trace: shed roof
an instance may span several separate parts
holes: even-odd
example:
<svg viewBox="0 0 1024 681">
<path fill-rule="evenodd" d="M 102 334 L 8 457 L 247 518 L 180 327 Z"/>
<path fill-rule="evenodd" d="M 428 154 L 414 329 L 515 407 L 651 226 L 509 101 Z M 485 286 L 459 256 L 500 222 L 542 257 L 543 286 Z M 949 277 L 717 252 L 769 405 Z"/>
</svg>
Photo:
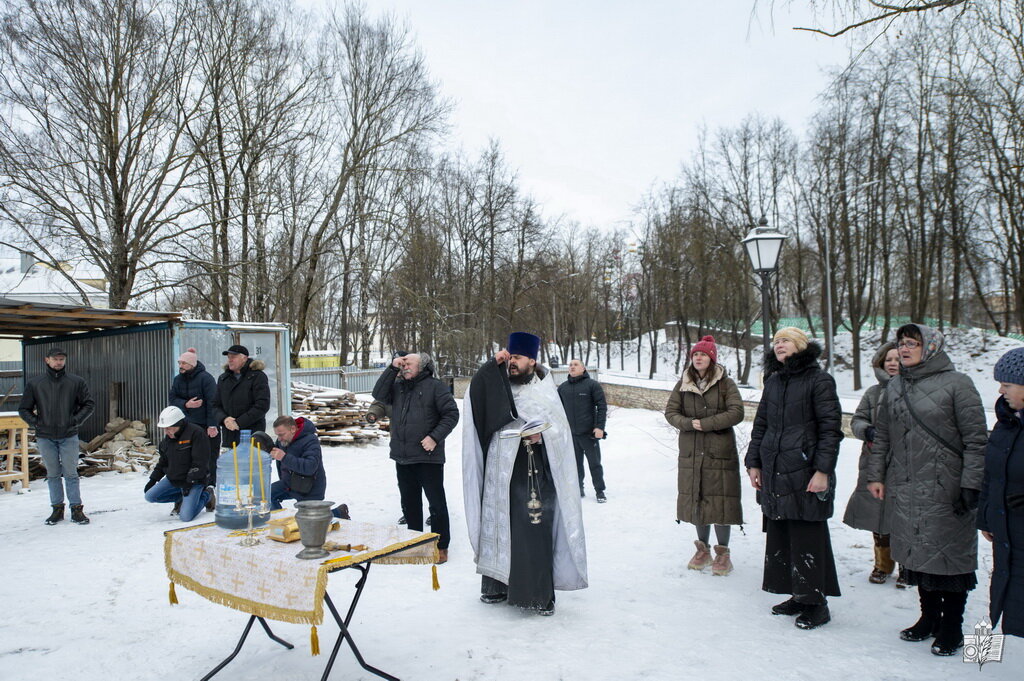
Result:
<svg viewBox="0 0 1024 681">
<path fill-rule="evenodd" d="M 70 333 L 139 325 L 148 323 L 173 321 L 180 318 L 180 314 L 175 312 L 120 310 L 30 302 L 0 296 L 0 337 L 15 338 L 25 338 L 60 335 Z"/>
</svg>

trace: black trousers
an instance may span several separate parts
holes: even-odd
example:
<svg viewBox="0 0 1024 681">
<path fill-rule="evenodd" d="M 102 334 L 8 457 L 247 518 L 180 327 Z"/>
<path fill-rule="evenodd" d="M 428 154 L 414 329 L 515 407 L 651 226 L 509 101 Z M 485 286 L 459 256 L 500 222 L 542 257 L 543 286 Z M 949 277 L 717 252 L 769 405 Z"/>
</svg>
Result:
<svg viewBox="0 0 1024 681">
<path fill-rule="evenodd" d="M 219 457 L 221 437 L 218 429 L 217 435 L 209 438 L 210 444 L 210 458 L 208 479 L 210 485 L 216 486 L 217 466 Z"/>
<path fill-rule="evenodd" d="M 450 541 L 450 526 L 444 486 L 444 465 L 431 463 L 400 464 L 396 462 L 396 469 L 403 514 L 406 519 L 408 529 L 422 531 L 424 523 L 422 497 L 426 494 L 431 518 L 431 531 L 438 533 L 440 537 L 438 544 L 438 549 L 448 549 Z"/>
<path fill-rule="evenodd" d="M 583 490 L 584 478 L 584 458 L 586 458 L 589 467 L 593 488 L 597 491 L 605 491 L 605 486 L 599 441 L 590 435 L 574 435 L 573 440 L 581 492 Z"/>
<path fill-rule="evenodd" d="M 773 520 L 765 518 L 766 548 L 763 583 L 763 590 L 770 593 L 791 594 L 797 602 L 809 604 L 825 604 L 828 596 L 841 596 L 827 521 Z"/>
</svg>

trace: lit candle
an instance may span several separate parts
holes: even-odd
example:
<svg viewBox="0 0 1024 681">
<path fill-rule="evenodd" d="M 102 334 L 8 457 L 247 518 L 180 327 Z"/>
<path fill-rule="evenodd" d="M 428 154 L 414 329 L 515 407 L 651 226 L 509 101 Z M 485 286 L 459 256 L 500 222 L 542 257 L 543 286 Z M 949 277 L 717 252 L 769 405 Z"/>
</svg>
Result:
<svg viewBox="0 0 1024 681">
<path fill-rule="evenodd" d="M 248 504 L 253 504 L 254 498 L 253 490 L 252 489 L 254 480 L 253 479 L 253 443 L 250 438 L 249 445 L 249 457 L 248 455 L 249 463 L 248 486 Z"/>
<path fill-rule="evenodd" d="M 237 455 L 237 443 L 232 443 L 233 460 L 234 468 L 236 495 L 237 506 L 241 507 L 240 481 L 239 470 Z"/>
<path fill-rule="evenodd" d="M 264 478 L 263 469 L 262 452 L 258 443 L 256 447 L 257 456 L 259 457 L 259 461 L 258 465 L 259 469 L 259 476 L 261 495 L 260 494 L 261 503 L 265 503 L 265 497 Z"/>
</svg>

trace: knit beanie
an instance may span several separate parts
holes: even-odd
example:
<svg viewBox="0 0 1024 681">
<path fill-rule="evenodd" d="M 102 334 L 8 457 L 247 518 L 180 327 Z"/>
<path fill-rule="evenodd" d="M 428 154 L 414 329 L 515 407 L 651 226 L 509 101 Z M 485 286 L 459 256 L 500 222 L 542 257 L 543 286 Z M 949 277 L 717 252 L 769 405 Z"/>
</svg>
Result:
<svg viewBox="0 0 1024 681">
<path fill-rule="evenodd" d="M 1011 383 L 1019 385 L 1024 385 L 1024 347 L 1019 347 L 1007 352 L 999 359 L 994 368 L 994 377 L 997 382 L 1004 383 Z"/>
<path fill-rule="evenodd" d="M 185 352 L 180 355 L 177 361 L 186 363 L 194 367 L 198 364 L 197 350 L 194 348 L 188 348 Z"/>
<path fill-rule="evenodd" d="M 691 347 L 690 356 L 692 359 L 693 354 L 697 352 L 701 352 L 709 356 L 712 364 L 717 364 L 717 348 L 713 336 L 709 335 L 703 337 Z"/>
<path fill-rule="evenodd" d="M 773 338 L 773 343 L 783 339 L 792 341 L 796 347 L 797 352 L 801 352 L 807 348 L 809 343 L 809 339 L 805 332 L 798 328 L 790 326 L 781 328 L 777 330 Z"/>
</svg>

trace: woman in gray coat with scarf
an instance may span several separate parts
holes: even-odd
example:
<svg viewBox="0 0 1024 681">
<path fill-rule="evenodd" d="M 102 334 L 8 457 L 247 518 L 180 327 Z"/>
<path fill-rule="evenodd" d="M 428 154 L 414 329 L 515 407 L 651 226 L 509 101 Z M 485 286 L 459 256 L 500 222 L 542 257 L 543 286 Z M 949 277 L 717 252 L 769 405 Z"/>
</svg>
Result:
<svg viewBox="0 0 1024 681">
<path fill-rule="evenodd" d="M 899 373 L 899 354 L 894 342 L 887 342 L 882 345 L 873 357 L 871 364 L 878 382 L 866 390 L 851 421 L 851 430 L 856 437 L 864 442 L 859 459 L 859 472 L 857 485 L 847 504 L 843 522 L 853 528 L 872 532 L 874 543 L 874 565 L 869 577 L 869 583 L 884 584 L 896 567 L 891 555 L 889 535 L 882 531 L 883 502 L 872 495 L 867 488 L 867 464 L 875 438 L 877 414 L 883 390 L 891 378 Z M 896 587 L 906 588 L 901 576 Z"/>
<path fill-rule="evenodd" d="M 907 584 L 918 587 L 921 612 L 918 622 L 899 633 L 905 641 L 923 641 L 935 637 L 931 650 L 935 655 L 950 656 L 963 646 L 962 623 L 968 592 L 976 586 L 977 550 L 976 511 L 982 483 L 987 430 L 981 398 L 971 379 L 957 371 L 943 348 L 943 334 L 926 326 L 908 323 L 896 332 L 902 370 L 887 384 L 878 413 L 874 445 L 868 463 L 869 490 L 876 498 L 885 500 L 885 523 L 891 535 L 892 556 L 906 568 Z"/>
</svg>

